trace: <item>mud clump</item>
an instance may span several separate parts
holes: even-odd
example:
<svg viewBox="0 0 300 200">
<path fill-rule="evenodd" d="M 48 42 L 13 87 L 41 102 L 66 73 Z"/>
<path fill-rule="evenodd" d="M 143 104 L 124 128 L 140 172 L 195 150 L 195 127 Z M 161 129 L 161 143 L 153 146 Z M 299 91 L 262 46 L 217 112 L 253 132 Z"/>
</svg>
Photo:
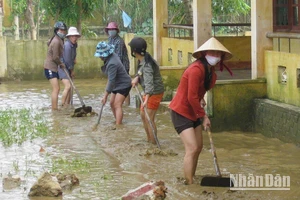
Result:
<svg viewBox="0 0 300 200">
<path fill-rule="evenodd" d="M 13 189 L 20 186 L 21 184 L 21 178 L 19 176 L 15 175 L 8 174 L 8 175 L 4 177 L 2 182 L 3 186 L 4 191 L 5 190 L 8 190 Z"/>
<path fill-rule="evenodd" d="M 124 195 L 121 198 L 121 200 L 134 200 L 132 199 L 139 200 L 163 200 L 167 197 L 166 192 L 167 194 L 167 187 L 166 187 L 164 182 L 163 181 L 159 181 L 155 182 L 154 181 L 150 181 L 150 182 L 145 183 L 138 187 L 134 189 L 129 191 Z"/>
<path fill-rule="evenodd" d="M 63 190 L 71 190 L 74 186 L 78 186 L 79 184 L 79 179 L 73 174 L 66 174 L 68 175 L 63 174 L 59 174 L 55 176 L 57 177 L 59 183 Z"/>
<path fill-rule="evenodd" d="M 71 114 L 71 117 L 83 117 L 94 116 L 99 115 L 93 111 L 92 112 L 92 107 L 90 106 L 85 106 L 87 107 L 82 107 L 75 109 L 73 114 Z"/>
<path fill-rule="evenodd" d="M 60 174 L 51 174 L 47 172 L 45 172 L 32 187 L 29 192 L 28 196 L 41 196 L 54 197 L 58 197 L 62 195 L 63 194 L 63 190 L 69 189 L 70 190 L 73 186 L 78 185 L 79 185 L 79 181 L 77 177 L 73 174 L 68 175 Z"/>
<path fill-rule="evenodd" d="M 159 181 L 154 184 L 156 185 L 154 189 L 153 188 L 153 193 L 155 197 L 155 200 L 162 200 L 166 198 L 167 197 L 166 192 L 167 194 L 167 187 L 166 187 L 164 182 L 163 181 Z"/>
<path fill-rule="evenodd" d="M 145 153 L 141 153 L 138 155 L 143 156 L 157 155 L 162 156 L 176 156 L 179 154 L 170 149 L 168 150 L 162 150 L 158 148 L 153 148 L 155 149 L 146 149 Z"/>
</svg>

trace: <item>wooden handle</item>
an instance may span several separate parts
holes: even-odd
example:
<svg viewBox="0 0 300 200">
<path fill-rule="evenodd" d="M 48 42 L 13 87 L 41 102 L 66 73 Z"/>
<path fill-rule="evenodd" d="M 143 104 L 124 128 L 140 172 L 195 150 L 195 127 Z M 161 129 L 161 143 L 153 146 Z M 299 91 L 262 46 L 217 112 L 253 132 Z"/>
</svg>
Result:
<svg viewBox="0 0 300 200">
<path fill-rule="evenodd" d="M 144 111 L 147 119 L 152 129 L 153 135 L 157 145 L 159 149 L 161 149 L 156 133 L 155 129 L 149 116 L 147 111 L 146 107 L 144 107 Z M 140 92 L 138 88 L 138 86 L 135 86 L 137 92 L 140 100 L 143 105 L 143 100 Z"/>
<path fill-rule="evenodd" d="M 66 74 L 70 82 L 78 97 L 80 101 L 82 106 L 86 106 L 85 105 L 82 98 L 79 93 L 74 84 L 67 70 L 65 69 L 67 68 L 62 68 Z"/>
<path fill-rule="evenodd" d="M 209 127 L 206 128 L 210 142 L 211 148 L 211 150 L 213 157 L 214 165 L 217 176 L 221 176 L 221 174 L 218 163 L 217 158 L 216 152 L 213 141 L 211 132 Z"/>
</svg>

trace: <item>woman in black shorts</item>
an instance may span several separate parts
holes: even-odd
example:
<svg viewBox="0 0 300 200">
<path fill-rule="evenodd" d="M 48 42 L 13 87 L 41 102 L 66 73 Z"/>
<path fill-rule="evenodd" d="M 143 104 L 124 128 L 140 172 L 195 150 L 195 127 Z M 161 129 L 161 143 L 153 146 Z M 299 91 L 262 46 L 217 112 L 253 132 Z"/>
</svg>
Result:
<svg viewBox="0 0 300 200">
<path fill-rule="evenodd" d="M 131 89 L 131 79 L 120 60 L 117 54 L 114 53 L 114 46 L 110 45 L 103 41 L 98 43 L 96 47 L 96 51 L 94 56 L 101 58 L 104 62 L 104 66 L 101 67 L 102 72 L 108 76 L 108 81 L 106 86 L 106 90 L 104 96 L 102 100 L 102 104 L 105 104 L 107 100 L 109 94 L 111 94 L 110 103 L 111 108 L 113 113 L 116 120 L 116 125 L 122 124 L 123 116 L 123 111 L 122 106 L 125 99 L 128 95 Z"/>
</svg>

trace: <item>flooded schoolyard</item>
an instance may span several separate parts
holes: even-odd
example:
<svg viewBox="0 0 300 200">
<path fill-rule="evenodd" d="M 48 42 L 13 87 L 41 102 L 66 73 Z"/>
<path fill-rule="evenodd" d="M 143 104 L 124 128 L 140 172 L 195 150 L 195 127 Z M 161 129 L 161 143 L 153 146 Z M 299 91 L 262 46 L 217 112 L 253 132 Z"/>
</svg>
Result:
<svg viewBox="0 0 300 200">
<path fill-rule="evenodd" d="M 51 112 L 50 105 L 50 97 L 51 89 L 48 81 L 1 82 L 0 86 L 0 110 L 28 109 L 39 116 L 39 120 L 44 120 L 48 126 L 49 134 L 42 137 L 35 137 L 20 144 L 4 145 L 0 140 L 0 180 L 7 174 L 18 175 L 22 179 L 21 186 L 7 190 L 0 183 L 0 199 L 19 200 L 75 199 L 94 200 L 118 199 L 128 191 L 137 187 L 148 181 L 163 180 L 168 188 L 167 199 L 172 200 L 231 199 L 273 199 L 277 200 L 288 199 L 299 199 L 300 193 L 300 148 L 293 144 L 285 143 L 273 138 L 267 138 L 260 134 L 239 132 L 222 132 L 214 133 L 212 128 L 213 137 L 220 167 L 222 174 L 240 174 L 248 177 L 269 174 L 274 176 L 290 176 L 290 187 L 284 187 L 291 190 L 242 190 L 234 191 L 227 188 L 203 187 L 198 184 L 187 186 L 181 182 L 184 151 L 183 146 L 171 123 L 169 113 L 166 108 L 161 108 L 157 115 L 158 138 L 163 151 L 172 153 L 165 155 L 150 154 L 157 147 L 146 142 L 146 137 L 139 114 L 139 110 L 135 106 L 135 90 L 131 90 L 131 105 L 124 107 L 124 125 L 114 130 L 114 119 L 108 104 L 104 108 L 100 123 L 97 130 L 92 130 L 97 120 L 97 116 L 90 117 L 74 118 L 70 116 L 76 108 L 81 106 L 78 98 L 74 94 L 74 108 L 65 109 L 55 112 Z M 29 190 L 41 174 L 46 171 L 75 173 L 81 184 L 70 191 L 65 191 L 61 198 L 28 197 Z M 75 80 L 75 84 L 81 95 L 85 104 L 93 107 L 94 112 L 100 112 L 100 99 L 104 91 L 106 80 L 95 79 L 93 80 Z M 196 174 L 200 176 L 215 174 L 214 166 L 208 138 L 204 131 L 204 147 L 200 157 Z"/>
</svg>

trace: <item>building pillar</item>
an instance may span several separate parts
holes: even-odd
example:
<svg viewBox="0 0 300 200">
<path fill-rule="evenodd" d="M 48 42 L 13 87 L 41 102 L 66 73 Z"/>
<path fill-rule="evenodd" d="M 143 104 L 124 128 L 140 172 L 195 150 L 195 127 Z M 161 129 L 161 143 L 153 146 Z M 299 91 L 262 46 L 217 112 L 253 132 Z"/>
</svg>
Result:
<svg viewBox="0 0 300 200">
<path fill-rule="evenodd" d="M 273 31 L 273 13 L 272 8 L 273 10 L 272 0 L 251 0 L 251 46 L 252 78 L 253 79 L 265 77 L 264 70 L 265 72 L 264 55 L 265 50 L 272 50 L 273 48 L 272 39 L 266 37 L 267 32 Z"/>
<path fill-rule="evenodd" d="M 194 48 L 195 50 L 200 46 L 212 36 L 212 17 L 211 0 L 193 0 L 193 23 L 194 43 Z"/>
<path fill-rule="evenodd" d="M 7 50 L 6 45 L 6 37 L 0 37 L 0 62 L 1 60 L 0 65 L 0 78 L 6 77 L 7 71 L 7 53 L 6 48 Z"/>
<path fill-rule="evenodd" d="M 4 14 L 3 11 L 4 10 L 3 7 L 3 0 L 0 0 L 0 37 L 4 36 L 3 35 L 2 29 L 3 25 L 3 22 L 2 24 Z"/>
<path fill-rule="evenodd" d="M 127 44 L 134 38 L 134 34 L 132 33 L 127 33 L 125 34 L 124 35 L 124 40 L 128 53 L 129 63 L 130 61 L 129 70 L 129 74 L 132 76 L 134 76 L 137 72 L 136 59 L 132 56 L 131 55 L 131 47 Z"/>
<path fill-rule="evenodd" d="M 163 27 L 163 23 L 168 24 L 168 0 L 153 0 L 153 58 L 159 63 L 157 64 L 161 64 L 162 58 L 162 50 L 161 46 L 162 42 L 162 37 L 167 37 L 168 35 L 168 30 L 164 28 Z"/>
</svg>

